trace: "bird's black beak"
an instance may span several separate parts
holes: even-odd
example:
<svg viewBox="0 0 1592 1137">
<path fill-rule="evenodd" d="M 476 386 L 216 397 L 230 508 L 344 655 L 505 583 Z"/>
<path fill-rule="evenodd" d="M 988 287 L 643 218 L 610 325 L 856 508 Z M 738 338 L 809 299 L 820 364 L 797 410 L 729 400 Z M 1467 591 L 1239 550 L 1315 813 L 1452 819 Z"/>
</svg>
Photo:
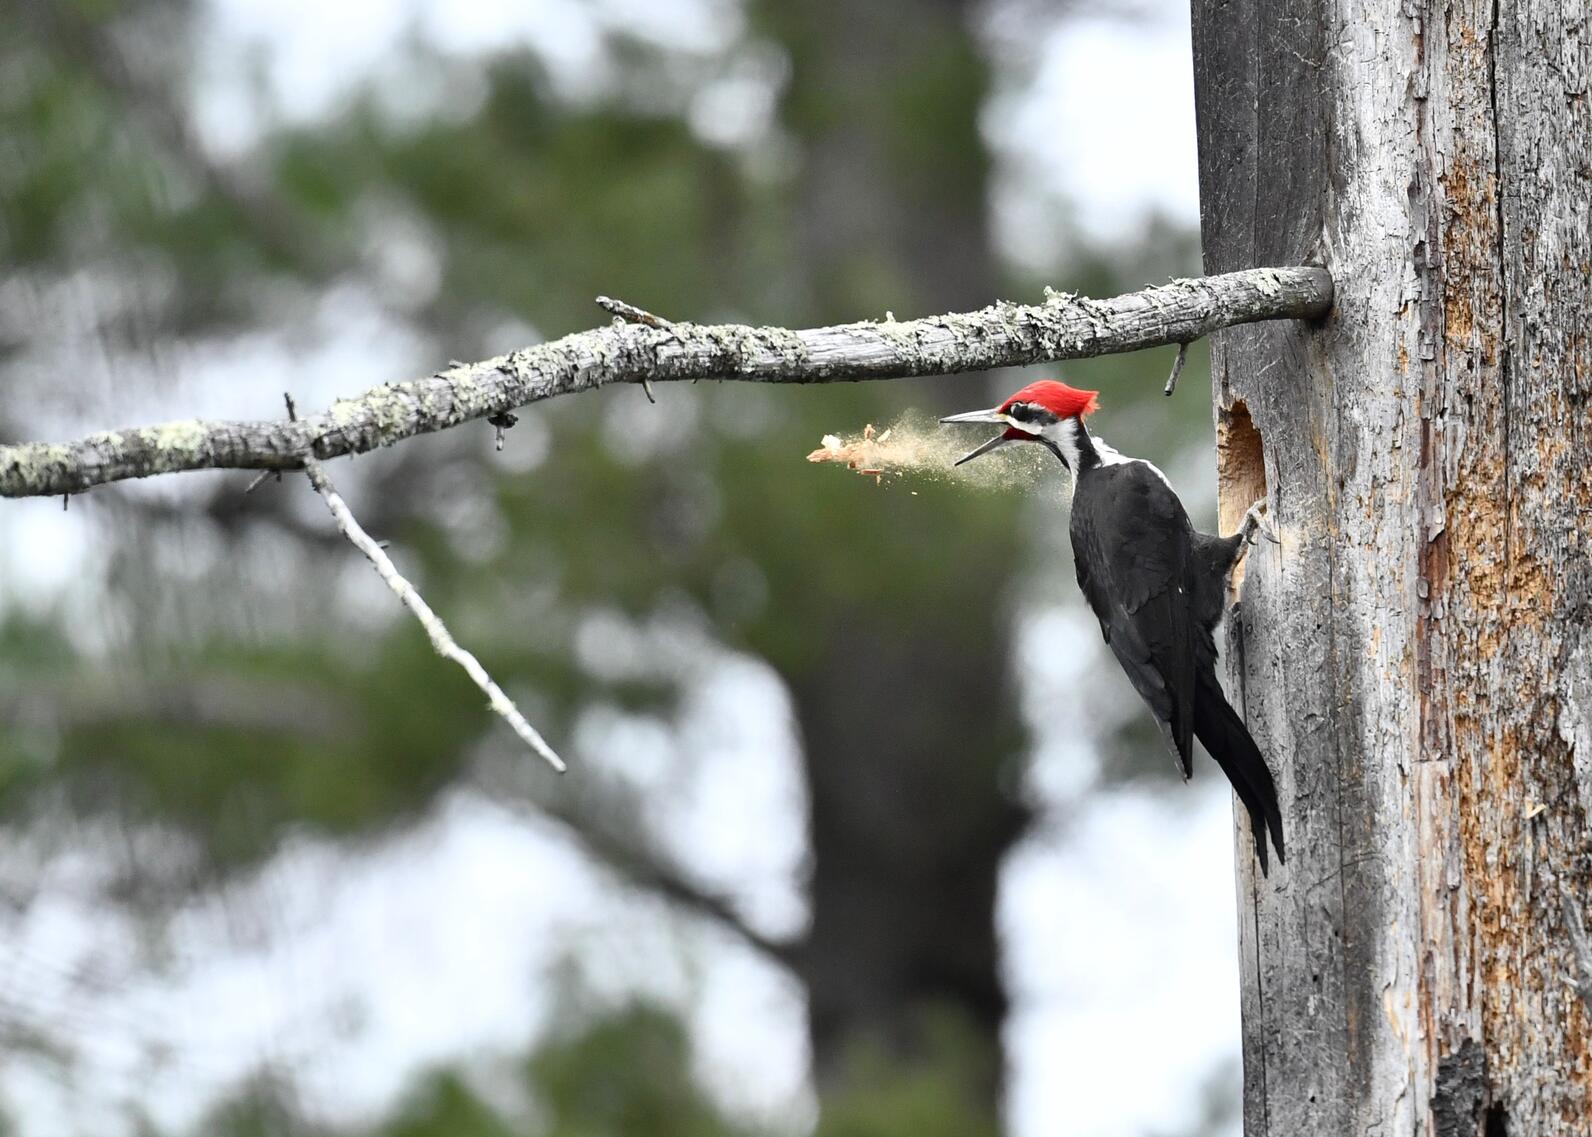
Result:
<svg viewBox="0 0 1592 1137">
<path fill-rule="evenodd" d="M 997 407 L 985 410 L 971 411 L 945 417 L 938 420 L 943 424 L 966 423 L 990 423 L 1008 427 L 1012 425 L 1012 420 Z M 957 460 L 952 465 L 958 466 L 1001 447 L 1014 440 L 1007 437 L 1003 431 Z"/>
</svg>

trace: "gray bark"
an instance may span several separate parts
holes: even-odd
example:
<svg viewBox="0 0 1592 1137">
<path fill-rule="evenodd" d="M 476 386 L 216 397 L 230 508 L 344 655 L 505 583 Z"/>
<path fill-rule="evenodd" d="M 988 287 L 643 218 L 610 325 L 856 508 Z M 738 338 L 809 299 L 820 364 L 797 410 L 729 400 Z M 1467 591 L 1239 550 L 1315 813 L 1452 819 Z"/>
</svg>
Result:
<svg viewBox="0 0 1592 1137">
<path fill-rule="evenodd" d="M 905 321 L 865 322 L 806 330 L 720 325 L 617 323 L 477 363 L 458 365 L 421 380 L 377 387 L 300 421 L 221 422 L 187 421 L 101 433 L 63 444 L 27 443 L 0 446 L 0 497 L 72 494 L 107 482 L 194 469 L 292 469 L 307 455 L 323 460 L 368 451 L 422 434 L 497 415 L 538 400 L 620 382 L 659 382 L 712 378 L 799 383 L 947 374 L 1122 352 L 1196 339 L 1220 328 L 1250 321 L 1317 318 L 1331 307 L 1332 281 L 1321 269 L 1279 267 L 1178 281 L 1103 301 L 1054 293 L 1038 306 L 1000 302 L 976 312 Z"/>
<path fill-rule="evenodd" d="M 1212 346 L 1224 522 L 1267 490 L 1284 540 L 1250 554 L 1240 617 L 1229 630 L 1231 673 L 1252 729 L 1277 772 L 1288 824 L 1288 868 L 1258 879 L 1240 838 L 1246 1133 L 1256 1135 L 1349 1134 L 1566 1137 L 1592 1132 L 1592 1009 L 1582 1003 L 1585 960 L 1572 935 L 1591 902 L 1588 821 L 1592 808 L 1592 640 L 1585 535 L 1592 494 L 1587 406 L 1592 357 L 1584 322 L 1592 300 L 1587 82 L 1592 66 L 1583 4 L 1546 0 L 1439 4 L 1383 0 L 1194 0 L 1195 62 L 1206 270 L 1273 261 L 1323 260 L 1338 285 L 1334 316 L 1322 326 L 1274 325 L 1221 333 Z"/>
</svg>

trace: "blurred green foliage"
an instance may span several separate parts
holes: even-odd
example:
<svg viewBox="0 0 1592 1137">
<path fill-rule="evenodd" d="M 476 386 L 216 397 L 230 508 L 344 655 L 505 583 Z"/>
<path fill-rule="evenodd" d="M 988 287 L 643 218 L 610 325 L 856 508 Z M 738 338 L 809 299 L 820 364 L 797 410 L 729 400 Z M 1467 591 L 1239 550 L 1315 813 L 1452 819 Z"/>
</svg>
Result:
<svg viewBox="0 0 1592 1137">
<path fill-rule="evenodd" d="M 459 463 L 487 485 L 506 540 L 486 557 L 458 557 L 447 512 L 382 505 L 382 531 L 455 627 L 487 629 L 471 641 L 500 680 L 537 691 L 547 731 L 563 734 L 581 706 L 607 702 L 668 712 L 670 681 L 610 683 L 580 670 L 569 648 L 583 609 L 612 609 L 638 619 L 683 603 L 708 618 L 725 645 L 759 653 L 787 677 L 822 666 L 848 611 L 905 631 L 931 624 L 954 653 L 962 636 L 984 637 L 997 612 L 968 606 L 968 593 L 998 606 L 1020 543 L 1017 498 L 936 488 L 912 498 L 798 464 L 822 433 L 884 418 L 913 401 L 912 384 L 811 390 L 664 389 L 678 425 L 652 453 L 633 453 L 620 422 L 653 413 L 628 389 L 541 411 L 555 438 L 546 463 L 526 475 L 480 467 L 479 432 L 436 445 L 422 458 L 372 457 L 378 495 L 426 489 Z M 389 295 L 398 315 L 461 357 L 518 346 L 493 337 L 527 322 L 548 336 L 593 324 L 595 293 L 610 291 L 668 314 L 790 321 L 804 314 L 771 306 L 767 281 L 792 277 L 770 254 L 790 245 L 772 187 L 744 172 L 747 157 L 702 143 L 681 120 L 620 103 L 561 104 L 533 54 L 515 51 L 472 63 L 471 82 L 483 84 L 476 111 L 397 119 L 385 111 L 378 83 L 359 88 L 336 118 L 264 137 L 271 208 L 318 233 L 341 234 L 322 254 L 344 258 L 341 274 L 366 272 L 354 251 L 362 225 L 379 246 L 386 216 L 421 218 L 439 270 L 423 296 Z M 146 670 L 156 654 L 173 687 L 230 674 L 291 701 L 307 686 L 338 706 L 345 726 L 333 737 L 176 716 L 74 714 L 70 689 L 83 660 L 6 658 L 34 690 L 64 691 L 57 733 L 0 740 L 11 783 L 66 783 L 77 805 L 173 825 L 195 837 L 219 866 L 244 867 L 270 853 L 288 829 L 350 836 L 388 831 L 458 779 L 490 720 L 468 683 L 437 662 L 414 627 L 397 620 L 378 632 L 362 629 L 357 661 L 316 639 L 241 636 L 220 628 L 163 651 L 142 634 L 121 644 L 127 662 Z M 16 254 L 60 270 L 159 255 L 171 287 L 159 312 L 140 312 L 142 335 L 227 326 L 252 306 L 254 319 L 276 320 L 263 280 L 282 269 L 266 231 L 167 145 L 135 97 L 156 83 L 116 84 L 93 46 L 66 47 L 57 36 L 106 36 L 147 19 L 164 28 L 179 9 L 153 2 L 51 23 L 31 46 L 6 125 L 28 159 L 9 168 L 6 232 Z M 947 106 L 912 67 L 888 107 L 925 135 Z M 124 543 L 118 600 L 136 606 L 163 583 L 148 567 L 153 536 Z M 17 612 L 0 612 L 7 639 L 39 652 L 53 637 Z M 913 305 L 911 280 L 898 276 L 893 288 L 869 292 L 866 312 Z M 445 89 L 460 62 L 421 53 L 413 65 L 435 68 Z M 82 106 L 70 131 L 47 105 L 59 98 Z M 0 811 L 27 816 L 26 795 L 0 797 Z M 86 215 L 101 226 L 86 250 L 80 225 Z M 945 174 L 947 154 L 918 157 Z M 960 164 L 986 162 L 975 145 Z M 983 71 L 964 44 L 960 61 Z"/>
<path fill-rule="evenodd" d="M 677 108 L 636 97 L 672 66 L 661 48 L 611 34 L 630 84 L 587 100 L 563 100 L 533 50 L 455 59 L 418 46 L 404 64 L 442 93 L 421 113 L 394 114 L 382 79 L 362 81 L 327 119 L 266 127 L 243 163 L 216 166 L 182 123 L 197 9 L 173 0 L 26 5 L 0 53 L 0 257 L 42 288 L 80 274 L 140 282 L 93 312 L 102 350 L 296 326 L 332 287 L 363 291 L 387 321 L 420 339 L 414 372 L 593 325 L 596 293 L 617 295 L 670 317 L 788 323 L 914 314 L 1038 289 L 990 270 L 984 218 L 991 160 L 977 127 L 992 72 L 963 18 L 909 19 L 876 7 L 750 3 L 748 37 L 771 40 L 789 64 L 772 136 L 735 148 L 703 140 Z M 715 384 L 662 389 L 657 409 L 630 388 L 534 408 L 508 448 L 547 446 L 544 458 L 511 465 L 493 458 L 485 426 L 360 459 L 346 496 L 458 633 L 552 738 L 569 738 L 583 710 L 614 706 L 672 721 L 682 678 L 666 659 L 605 668 L 579 651 L 581 628 L 594 616 L 682 622 L 771 664 L 792 691 L 812 763 L 845 770 L 874 749 L 867 728 L 944 762 L 918 787 L 909 771 L 856 797 L 928 828 L 954 863 L 965 835 L 991 895 L 1000 857 L 1027 820 L 1015 801 L 1023 744 L 1003 670 L 1010 613 L 1036 550 L 1022 497 L 927 483 L 914 495 L 800 463 L 822 434 L 887 420 L 909 405 L 985 402 L 991 391 L 972 380 L 763 390 Z M 236 485 L 194 490 L 174 518 L 110 490 L 81 502 L 110 546 L 93 648 L 72 633 L 80 613 L 0 605 L 0 684 L 34 709 L 19 729 L 0 731 L 0 819 L 24 830 L 47 803 L 183 835 L 216 880 L 259 866 L 291 834 L 370 840 L 402 827 L 503 750 L 502 733 L 474 690 L 406 620 L 349 617 L 345 583 L 379 595 L 379 585 L 328 527 L 303 522 L 294 479 L 241 499 Z M 667 1011 L 641 1005 L 577 1022 L 539 1044 L 516 1076 L 533 1109 L 523 1116 L 479 1094 L 465 1071 L 433 1073 L 376 1132 L 383 1134 L 740 1134 L 691 1076 L 688 1038 Z M 823 1135 L 993 1133 L 999 1039 L 946 998 L 912 1010 L 912 1045 L 848 1042 L 824 1091 Z M 1176 415 L 1146 412 L 1171 351 L 1073 368 L 1146 453 L 1166 454 L 1208 427 L 1200 368 L 1186 374 Z M 1192 266 L 1192 237 L 1165 229 L 1147 235 L 1144 259 L 1078 256 L 1061 286 L 1102 295 Z M 264 1079 L 218 1110 L 202 1131 L 228 1137 L 311 1132 L 282 1079 Z M 226 550 L 209 569 L 176 580 L 162 569 L 200 526 Z M 836 43 L 852 33 L 898 46 L 863 79 Z M 837 191 L 837 154 L 873 175 L 868 194 Z M 0 430 L 26 420 L 26 383 L 0 394 Z M 895 672 L 875 688 L 834 679 L 846 661 Z M 257 568 L 248 541 L 262 531 L 281 557 Z M 13 327 L 12 358 L 49 349 Z M 888 29 L 837 28 L 836 20 L 891 21 Z M 357 374 L 351 388 L 397 376 Z"/>
<path fill-rule="evenodd" d="M 255 1079 L 232 1098 L 218 1105 L 196 1128 L 205 1137 L 409 1137 L 755 1137 L 759 1132 L 773 1137 L 773 1128 L 760 1130 L 727 1117 L 695 1078 L 689 1037 L 680 1021 L 665 1009 L 648 1003 L 633 1003 L 605 1011 L 587 1011 L 553 1031 L 525 1057 L 497 1064 L 494 1077 L 476 1078 L 457 1068 L 437 1068 L 419 1077 L 389 1115 L 368 1125 L 333 1129 L 302 1116 L 290 1085 L 265 1075 Z"/>
<path fill-rule="evenodd" d="M 922 1032 L 922 1049 L 914 1063 L 907 1064 L 883 1048 L 860 1043 L 848 1054 L 840 1086 L 827 1093 L 815 1137 L 889 1137 L 893 1135 L 927 1137 L 995 1137 L 1001 1131 L 997 1119 L 984 1107 L 987 1091 L 982 1083 L 998 1076 L 979 1031 L 951 1008 L 942 1007 L 926 1012 L 930 1019 Z"/>
<path fill-rule="evenodd" d="M 546 463 L 527 474 L 479 469 L 477 436 L 432 448 L 425 461 L 468 464 L 487 480 L 506 540 L 487 557 L 457 556 L 445 512 L 384 506 L 385 529 L 440 610 L 467 628 L 524 613 L 481 652 L 497 675 L 538 692 L 555 734 L 591 701 L 667 711 L 669 682 L 606 682 L 571 665 L 570 644 L 581 609 L 610 608 L 638 619 L 682 600 L 707 617 L 725 644 L 762 655 L 787 677 L 821 667 L 846 611 L 907 630 L 929 619 L 952 652 L 961 634 L 983 636 L 989 612 L 945 621 L 943 598 L 981 592 L 998 608 L 1022 543 L 1017 497 L 931 485 L 914 498 L 794 464 L 822 433 L 887 418 L 914 400 L 914 383 L 811 390 L 665 389 L 663 399 L 685 409 L 683 424 L 657 451 L 636 455 L 613 423 L 649 413 L 630 389 L 543 411 L 555 438 Z M 746 175 L 746 156 L 702 143 L 679 118 L 619 103 L 561 104 L 536 56 L 517 50 L 469 66 L 482 88 L 469 116 L 442 99 L 437 114 L 399 120 L 385 112 L 377 84 L 358 90 L 333 120 L 274 132 L 262 139 L 272 205 L 330 242 L 343 274 L 363 272 L 354 245 L 371 207 L 422 219 L 441 266 L 423 297 L 398 296 L 399 313 L 459 357 L 512 347 L 492 331 L 527 321 L 547 336 L 591 325 L 597 292 L 613 292 L 669 314 L 789 321 L 803 314 L 770 303 L 790 277 L 776 185 Z M 269 853 L 286 827 L 346 835 L 386 831 L 456 780 L 489 719 L 467 682 L 438 664 L 412 626 L 396 622 L 363 638 L 357 662 L 317 641 L 207 634 L 166 655 L 171 687 L 223 672 L 293 696 L 306 686 L 340 707 L 345 726 L 334 739 L 243 725 L 76 713 L 65 696 L 56 733 L 0 735 L 0 811 L 26 816 L 26 786 L 66 780 L 79 804 L 178 825 L 221 863 L 242 867 Z M 259 224 L 150 124 L 177 104 L 140 105 L 138 95 L 178 83 L 189 60 L 176 50 L 143 60 L 154 76 L 120 81 L 94 38 L 142 26 L 139 43 L 192 17 L 187 5 L 149 0 L 110 8 L 67 5 L 10 42 L 0 126 L 17 159 L 0 165 L 0 247 L 10 262 L 42 271 L 160 263 L 159 310 L 139 312 L 143 335 L 292 316 L 262 308 L 262 276 L 326 267 L 282 260 Z M 977 95 L 985 68 L 966 34 L 939 42 L 916 37 L 895 73 L 874 77 L 905 187 L 952 197 L 983 187 L 987 155 L 977 140 L 941 128 L 976 121 L 958 110 Z M 84 663 L 49 623 L 15 609 L 0 609 L 0 663 L 36 689 L 69 692 Z M 914 310 L 911 279 L 870 271 L 855 295 L 841 266 L 821 310 L 851 315 Z M 810 22 L 775 5 L 756 7 L 754 27 L 781 36 L 796 69 L 825 67 Z M 1103 387 L 1109 409 L 1144 390 L 1145 359 L 1121 357 L 1073 367 L 1074 379 Z M 785 104 L 786 126 L 798 134 L 824 125 L 823 96 L 806 83 Z M 1139 276 L 1102 260 L 1080 264 L 1067 286 L 1106 293 Z M 1159 451 L 1186 437 L 1188 416 L 1135 416 Z M 123 558 L 125 604 L 161 583 L 138 575 L 144 542 Z M 376 477 L 425 489 L 427 477 L 382 454 Z M 1191 255 L 1186 233 L 1155 234 L 1155 264 Z M 444 90 L 465 63 L 420 53 L 413 65 L 435 67 Z M 1181 396 L 1198 405 L 1202 379 L 1191 372 Z M 143 638 L 123 644 L 131 660 L 156 650 Z M 530 583 L 542 604 L 514 597 Z"/>
<path fill-rule="evenodd" d="M 440 1068 L 422 1075 L 388 1116 L 370 1125 L 329 1131 L 299 1114 L 290 1086 L 262 1075 L 217 1107 L 197 1127 L 207 1137 L 300 1137 L 308 1132 L 334 1137 L 774 1137 L 791 1131 L 778 1122 L 731 1118 L 695 1076 L 690 1038 L 679 1020 L 665 1008 L 642 1002 L 596 1012 L 587 1010 L 548 1034 L 525 1058 L 493 1064 L 496 1072 L 480 1077 L 456 1068 Z M 990 1074 L 980 1068 L 982 1046 L 954 1016 L 942 1015 L 925 1036 L 933 1040 L 922 1064 L 904 1069 L 884 1050 L 860 1045 L 849 1057 L 845 1087 L 830 1095 L 814 1137 L 993 1137 L 998 1132 L 969 1079 Z"/>
</svg>

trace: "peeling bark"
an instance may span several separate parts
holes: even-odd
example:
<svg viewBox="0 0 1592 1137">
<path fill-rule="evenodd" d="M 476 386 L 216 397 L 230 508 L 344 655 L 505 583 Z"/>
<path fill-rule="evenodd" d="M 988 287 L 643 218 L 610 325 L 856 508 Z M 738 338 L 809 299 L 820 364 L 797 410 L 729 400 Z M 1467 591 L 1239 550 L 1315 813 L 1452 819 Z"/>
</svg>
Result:
<svg viewBox="0 0 1592 1137">
<path fill-rule="evenodd" d="M 1310 1133 L 1583 1135 L 1592 1131 L 1592 1042 L 1562 895 L 1592 911 L 1587 644 L 1592 592 L 1585 537 L 1592 501 L 1587 401 L 1592 362 L 1584 321 L 1592 301 L 1592 129 L 1586 97 L 1592 62 L 1584 4 L 1541 0 L 1434 3 L 1381 0 L 1195 0 L 1195 57 L 1206 268 L 1321 258 L 1338 284 L 1334 317 L 1317 328 L 1275 325 L 1221 333 L 1212 346 L 1219 421 L 1242 401 L 1264 441 L 1266 483 L 1283 544 L 1253 549 L 1231 656 L 1250 726 L 1275 765 L 1290 827 L 1288 869 L 1258 880 L 1240 855 L 1247 1134 Z M 1252 500 L 1245 472 L 1221 461 L 1224 513 Z"/>
<path fill-rule="evenodd" d="M 661 326 L 617 323 L 480 362 L 458 365 L 423 379 L 378 387 L 296 422 L 181 422 L 101 433 L 70 443 L 0 445 L 0 496 L 52 496 L 119 480 L 197 469 L 293 469 L 308 455 L 321 460 L 362 452 L 473 420 L 495 418 L 531 402 L 620 382 L 658 382 L 716 378 L 763 382 L 804 383 L 946 374 L 1102 355 L 1192 340 L 1241 322 L 1322 317 L 1331 305 L 1332 279 L 1319 267 L 1245 270 L 1207 279 L 1179 280 L 1102 301 L 1053 292 L 1039 306 L 1000 302 L 978 311 L 906 321 L 864 322 L 806 330 L 678 323 Z"/>
</svg>

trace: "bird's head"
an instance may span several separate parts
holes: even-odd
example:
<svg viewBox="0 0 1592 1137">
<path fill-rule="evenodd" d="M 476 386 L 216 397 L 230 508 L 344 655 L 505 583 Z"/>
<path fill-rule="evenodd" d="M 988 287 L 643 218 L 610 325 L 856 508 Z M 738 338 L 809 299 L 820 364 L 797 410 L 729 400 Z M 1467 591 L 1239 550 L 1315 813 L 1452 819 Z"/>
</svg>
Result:
<svg viewBox="0 0 1592 1137">
<path fill-rule="evenodd" d="M 1012 442 L 1043 442 L 1061 458 L 1068 432 L 1075 431 L 1082 418 L 1098 408 L 1098 392 L 1080 390 L 1052 380 L 1042 380 L 1024 387 L 995 408 L 962 413 L 942 418 L 940 423 L 992 423 L 1004 426 L 1004 431 L 957 460 L 958 465 Z"/>
</svg>

